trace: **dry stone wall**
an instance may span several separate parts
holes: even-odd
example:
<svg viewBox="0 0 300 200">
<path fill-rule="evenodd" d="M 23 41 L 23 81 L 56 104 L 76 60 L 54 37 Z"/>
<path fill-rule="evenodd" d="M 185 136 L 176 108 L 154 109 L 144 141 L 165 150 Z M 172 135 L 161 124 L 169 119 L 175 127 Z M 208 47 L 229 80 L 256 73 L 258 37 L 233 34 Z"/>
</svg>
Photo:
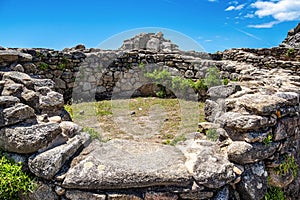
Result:
<svg viewBox="0 0 300 200">
<path fill-rule="evenodd" d="M 283 191 L 288 199 L 298 199 L 300 184 L 299 171 L 300 157 L 299 150 L 300 146 L 299 131 L 300 124 L 299 109 L 300 82 L 298 67 L 299 50 L 295 49 L 295 54 L 290 62 L 280 56 L 282 52 L 287 52 L 289 48 L 257 49 L 232 49 L 209 56 L 203 53 L 174 51 L 168 52 L 150 50 L 108 51 L 96 49 L 86 49 L 80 45 L 74 48 L 58 51 L 43 49 L 0 49 L 0 147 L 8 157 L 23 162 L 24 169 L 35 175 L 40 184 L 35 192 L 26 196 L 21 196 L 21 199 L 172 199 L 238 199 L 253 200 L 262 199 L 271 188 L 276 187 Z M 208 67 L 215 66 L 220 69 L 221 78 L 231 79 L 230 84 L 209 88 L 205 105 L 205 114 L 207 121 L 199 124 L 199 133 L 186 133 L 187 140 L 175 146 L 171 146 L 124 140 L 112 140 L 106 143 L 91 139 L 87 133 L 82 132 L 81 127 L 71 122 L 67 112 L 63 108 L 64 102 L 72 97 L 72 91 L 100 99 L 109 98 L 119 88 L 123 91 L 132 91 L 140 87 L 136 82 L 144 82 L 136 79 L 142 63 L 156 65 L 191 79 L 203 78 Z M 217 136 L 216 141 L 210 141 L 210 132 Z"/>
</svg>

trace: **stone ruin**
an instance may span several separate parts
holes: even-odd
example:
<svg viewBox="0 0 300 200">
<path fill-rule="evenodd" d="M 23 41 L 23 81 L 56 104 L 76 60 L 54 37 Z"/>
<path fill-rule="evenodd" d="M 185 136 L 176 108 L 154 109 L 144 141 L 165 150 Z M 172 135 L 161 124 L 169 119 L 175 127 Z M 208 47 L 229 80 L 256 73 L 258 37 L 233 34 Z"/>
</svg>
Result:
<svg viewBox="0 0 300 200">
<path fill-rule="evenodd" d="M 278 173 L 278 167 L 292 160 L 297 167 L 300 161 L 299 149 L 300 145 L 299 131 L 300 123 L 299 111 L 300 77 L 299 71 L 300 63 L 299 49 L 295 48 L 293 56 L 287 54 L 289 47 L 276 47 L 269 49 L 232 49 L 210 55 L 202 53 L 181 51 L 157 35 L 151 34 L 142 34 L 134 38 L 126 41 L 120 50 L 108 51 L 97 49 L 86 49 L 83 45 L 61 51 L 45 49 L 8 49 L 4 48 L 0 50 L 0 107 L 1 111 L 0 122 L 0 147 L 8 157 L 23 163 L 23 169 L 34 174 L 37 178 L 39 185 L 35 192 L 19 198 L 24 199 L 63 199 L 77 200 L 82 199 L 131 199 L 135 200 L 144 199 L 150 200 L 159 199 L 212 199 L 216 200 L 231 199 L 257 200 L 263 198 L 269 187 L 280 187 L 289 199 L 299 199 L 300 177 L 297 169 L 288 168 L 285 173 Z M 127 140 L 114 140 L 104 143 L 91 139 L 87 133 L 83 132 L 81 127 L 70 121 L 70 117 L 63 107 L 64 103 L 70 100 L 75 89 L 87 96 L 96 96 L 99 100 L 110 98 L 114 87 L 118 87 L 117 83 L 120 78 L 134 79 L 135 68 L 142 62 L 161 64 L 171 70 L 177 71 L 184 77 L 194 79 L 203 78 L 208 67 L 215 66 L 220 70 L 221 78 L 229 78 L 230 84 L 209 88 L 205 98 L 205 115 L 208 122 L 200 123 L 199 127 L 204 130 L 214 128 L 220 136 L 216 142 L 208 141 L 205 136 L 187 133 L 188 139 L 175 146 L 138 142 Z M 75 84 L 78 73 L 82 74 L 87 73 L 96 75 L 83 77 Z M 102 60 L 104 71 L 99 70 L 93 63 L 98 63 Z M 128 87 L 128 91 L 137 88 L 133 79 Z M 81 66 L 86 66 L 82 71 Z"/>
</svg>

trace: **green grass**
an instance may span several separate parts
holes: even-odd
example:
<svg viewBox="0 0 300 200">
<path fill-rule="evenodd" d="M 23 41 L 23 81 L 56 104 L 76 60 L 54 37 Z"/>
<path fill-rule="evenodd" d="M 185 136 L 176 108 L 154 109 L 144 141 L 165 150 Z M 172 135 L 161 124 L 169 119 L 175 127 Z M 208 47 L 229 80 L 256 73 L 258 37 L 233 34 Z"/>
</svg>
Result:
<svg viewBox="0 0 300 200">
<path fill-rule="evenodd" d="M 0 155 L 0 199 L 7 200 L 15 199 L 19 199 L 17 194 L 21 193 L 25 194 L 29 192 L 33 192 L 36 186 L 33 179 L 31 179 L 29 175 L 22 171 L 22 167 L 21 163 L 16 163 L 11 160 L 7 159 L 1 152 Z"/>
<path fill-rule="evenodd" d="M 284 193 L 280 188 L 276 187 L 272 187 L 268 188 L 268 190 L 263 199 L 264 200 L 286 200 L 285 194 Z"/>
<path fill-rule="evenodd" d="M 296 177 L 298 172 L 298 166 L 296 162 L 294 157 L 292 156 L 285 156 L 285 161 L 281 163 L 278 167 L 274 168 L 275 172 L 280 175 L 285 175 L 289 172 L 291 171 L 292 172 L 294 177 Z"/>
</svg>

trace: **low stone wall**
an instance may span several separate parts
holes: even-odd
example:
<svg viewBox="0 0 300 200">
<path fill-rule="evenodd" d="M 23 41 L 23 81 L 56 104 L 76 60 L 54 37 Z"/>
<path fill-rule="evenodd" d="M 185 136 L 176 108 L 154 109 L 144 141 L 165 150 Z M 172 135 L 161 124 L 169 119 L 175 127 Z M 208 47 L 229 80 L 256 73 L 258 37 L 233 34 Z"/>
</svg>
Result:
<svg viewBox="0 0 300 200">
<path fill-rule="evenodd" d="M 35 175 L 40 184 L 36 191 L 23 199 L 177 199 L 262 199 L 271 187 L 280 188 L 289 199 L 298 199 L 300 183 L 298 168 L 300 160 L 299 149 L 299 99 L 300 89 L 298 68 L 300 64 L 296 61 L 284 61 L 278 56 L 283 48 L 267 50 L 235 49 L 212 55 L 213 60 L 209 59 L 208 55 L 194 52 L 157 52 L 144 50 L 116 51 L 107 51 L 96 49 L 85 49 L 82 45 L 75 48 L 59 51 L 40 49 L 9 49 L 0 50 L 0 107 L 1 111 L 0 122 L 0 147 L 10 157 L 18 161 L 22 161 L 26 169 Z M 69 121 L 69 117 L 63 108 L 63 103 L 72 97 L 72 90 L 84 97 L 103 99 L 110 97 L 119 90 L 131 92 L 137 90 L 148 81 L 137 75 L 142 71 L 143 65 L 161 67 L 174 74 L 193 79 L 203 78 L 209 66 L 217 66 L 220 70 L 221 78 L 230 78 L 230 85 L 213 87 L 208 90 L 205 106 L 205 114 L 208 122 L 199 124 L 199 133 L 186 133 L 188 140 L 174 147 L 158 144 L 153 144 L 122 140 L 114 140 L 104 143 L 95 140 L 91 141 L 89 135 L 81 131 L 80 127 Z M 209 141 L 211 134 L 215 135 L 217 142 Z M 279 50 L 278 54 L 269 56 L 272 52 Z"/>
</svg>

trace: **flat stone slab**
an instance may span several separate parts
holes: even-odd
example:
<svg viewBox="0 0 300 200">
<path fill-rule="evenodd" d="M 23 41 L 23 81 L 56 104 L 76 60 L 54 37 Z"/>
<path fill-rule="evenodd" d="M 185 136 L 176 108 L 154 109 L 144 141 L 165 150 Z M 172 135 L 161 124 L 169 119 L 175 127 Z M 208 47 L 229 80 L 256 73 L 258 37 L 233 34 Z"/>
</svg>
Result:
<svg viewBox="0 0 300 200">
<path fill-rule="evenodd" d="M 131 188 L 135 188 L 155 186 L 165 186 L 169 185 L 174 186 L 180 186 L 185 187 L 193 181 L 185 166 L 185 162 L 186 158 L 180 150 L 172 146 L 157 144 L 132 141 L 122 140 L 112 140 L 106 143 L 102 143 L 96 140 L 95 140 L 86 148 L 83 151 L 78 157 L 74 159 L 63 183 L 63 187 L 77 189 L 110 189 Z"/>
</svg>

